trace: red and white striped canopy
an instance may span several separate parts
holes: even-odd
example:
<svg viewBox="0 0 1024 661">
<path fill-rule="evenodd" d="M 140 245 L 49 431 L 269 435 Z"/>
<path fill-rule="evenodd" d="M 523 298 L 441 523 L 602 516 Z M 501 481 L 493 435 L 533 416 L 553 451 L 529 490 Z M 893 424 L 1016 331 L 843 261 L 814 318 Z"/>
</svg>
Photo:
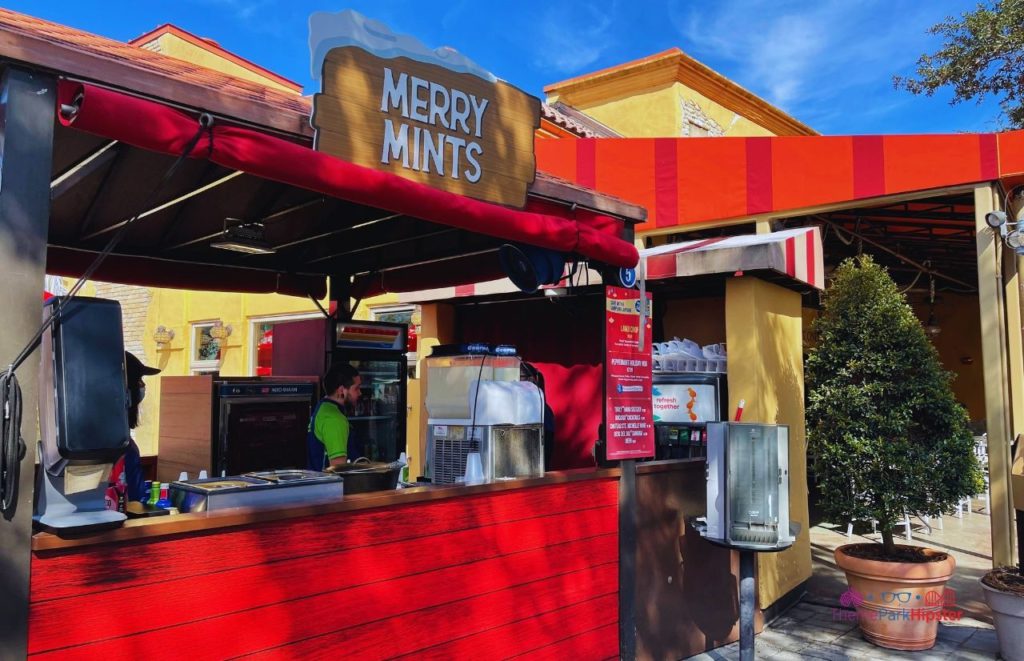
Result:
<svg viewBox="0 0 1024 661">
<path fill-rule="evenodd" d="M 821 235 L 818 227 L 806 227 L 772 233 L 723 237 L 672 244 L 641 250 L 641 258 L 646 263 L 646 278 L 650 280 L 712 274 L 770 270 L 818 289 L 824 289 L 824 272 Z"/>
<path fill-rule="evenodd" d="M 640 250 L 641 260 L 646 262 L 646 279 L 652 280 L 713 274 L 732 274 L 738 271 L 751 272 L 770 270 L 817 289 L 824 289 L 824 272 L 820 228 L 806 227 L 772 233 L 723 237 L 677 243 Z M 421 303 L 517 292 L 517 288 L 506 278 L 472 284 L 397 294 L 401 303 Z M 590 270 L 586 278 L 587 284 L 601 284 L 600 272 Z M 584 282 L 578 276 L 577 282 Z"/>
</svg>

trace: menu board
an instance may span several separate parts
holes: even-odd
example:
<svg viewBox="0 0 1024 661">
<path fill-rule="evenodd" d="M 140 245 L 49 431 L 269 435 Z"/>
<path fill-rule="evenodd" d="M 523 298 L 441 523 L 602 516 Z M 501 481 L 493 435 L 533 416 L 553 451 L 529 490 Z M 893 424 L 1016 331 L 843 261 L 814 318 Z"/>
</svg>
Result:
<svg viewBox="0 0 1024 661">
<path fill-rule="evenodd" d="M 652 413 L 651 293 L 646 294 L 646 312 L 641 346 L 640 341 L 641 303 L 639 290 L 607 286 L 606 291 L 606 416 L 607 460 L 617 460 L 653 457 L 655 453 Z"/>
</svg>

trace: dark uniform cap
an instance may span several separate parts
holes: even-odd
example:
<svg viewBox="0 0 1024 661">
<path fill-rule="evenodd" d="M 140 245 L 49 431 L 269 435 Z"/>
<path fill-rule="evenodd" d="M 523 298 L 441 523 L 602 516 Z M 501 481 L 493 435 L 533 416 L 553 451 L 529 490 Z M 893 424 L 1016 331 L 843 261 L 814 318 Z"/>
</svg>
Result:
<svg viewBox="0 0 1024 661">
<path fill-rule="evenodd" d="M 125 356 L 126 375 L 129 382 L 138 381 L 143 376 L 155 375 L 161 373 L 160 369 L 144 365 L 134 354 L 126 351 Z"/>
</svg>

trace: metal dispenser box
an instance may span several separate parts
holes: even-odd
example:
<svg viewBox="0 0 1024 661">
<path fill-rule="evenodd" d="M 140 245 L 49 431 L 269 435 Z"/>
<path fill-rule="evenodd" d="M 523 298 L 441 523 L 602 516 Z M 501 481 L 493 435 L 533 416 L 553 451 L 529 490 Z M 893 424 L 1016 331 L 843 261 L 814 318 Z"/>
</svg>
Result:
<svg viewBox="0 0 1024 661">
<path fill-rule="evenodd" d="M 708 423 L 707 466 L 707 525 L 705 537 L 733 547 L 755 550 L 773 550 L 790 546 L 795 539 L 790 530 L 789 509 L 789 426 L 746 423 Z"/>
</svg>

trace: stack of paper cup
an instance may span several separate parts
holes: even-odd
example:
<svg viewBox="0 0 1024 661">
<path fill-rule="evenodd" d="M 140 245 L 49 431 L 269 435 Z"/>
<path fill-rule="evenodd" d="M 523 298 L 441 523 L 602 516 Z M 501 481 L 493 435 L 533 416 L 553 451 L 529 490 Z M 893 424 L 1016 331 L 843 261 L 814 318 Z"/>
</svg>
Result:
<svg viewBox="0 0 1024 661">
<path fill-rule="evenodd" d="M 479 484 L 484 482 L 484 476 L 480 452 L 470 452 L 467 456 L 465 479 L 465 484 Z"/>
</svg>

